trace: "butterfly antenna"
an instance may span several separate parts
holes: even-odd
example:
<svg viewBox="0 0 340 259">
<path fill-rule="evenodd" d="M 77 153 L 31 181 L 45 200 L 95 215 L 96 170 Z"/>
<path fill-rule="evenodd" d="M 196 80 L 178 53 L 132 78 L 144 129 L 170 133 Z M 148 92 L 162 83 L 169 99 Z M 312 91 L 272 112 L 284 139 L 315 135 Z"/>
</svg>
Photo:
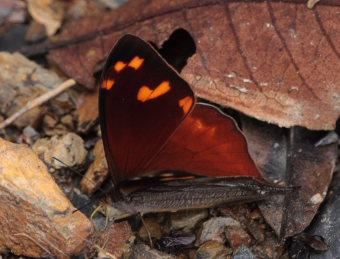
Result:
<svg viewBox="0 0 340 259">
<path fill-rule="evenodd" d="M 78 174 L 78 175 L 82 176 L 80 173 L 75 170 L 71 168 L 71 166 L 65 163 L 59 159 L 53 156 L 52 159 L 53 159 L 64 165 L 64 166 L 69 168 L 69 170 L 70 170 L 74 173 Z"/>
<path fill-rule="evenodd" d="M 59 159 L 55 157 L 52 157 L 52 159 L 53 159 L 64 165 L 72 172 L 82 177 L 83 177 L 89 181 L 93 184 L 95 184 L 95 182 L 94 182 L 89 178 L 85 176 L 77 171 L 71 168 L 72 167 L 68 165 Z M 99 187 L 98 188 L 97 190 L 101 191 L 102 193 L 106 193 L 106 191 Z"/>
<path fill-rule="evenodd" d="M 90 179 L 83 175 L 77 171 L 73 169 L 68 165 L 59 159 L 55 157 L 52 157 L 52 159 L 53 159 L 64 165 L 69 168 L 69 170 L 78 175 L 84 177 L 89 181 L 94 184 L 94 182 Z M 79 208 L 78 208 L 72 212 L 74 213 L 83 209 L 89 206 L 95 202 L 95 201 L 96 200 L 92 199 L 84 205 Z M 105 193 L 108 191 L 106 191 L 101 188 L 99 186 L 97 190 L 102 191 L 100 192 Z M 99 195 L 94 195 L 93 197 L 97 196 L 101 196 Z M 96 210 L 95 210 L 96 212 L 98 211 Z"/>
</svg>

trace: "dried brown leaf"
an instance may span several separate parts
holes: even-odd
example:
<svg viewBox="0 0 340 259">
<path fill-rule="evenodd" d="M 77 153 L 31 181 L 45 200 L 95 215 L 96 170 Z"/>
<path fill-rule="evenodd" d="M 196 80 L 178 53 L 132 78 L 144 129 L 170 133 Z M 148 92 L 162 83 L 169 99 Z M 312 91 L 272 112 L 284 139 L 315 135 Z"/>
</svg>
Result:
<svg viewBox="0 0 340 259">
<path fill-rule="evenodd" d="M 286 237 L 302 232 L 310 223 L 317 212 L 320 205 L 326 196 L 328 187 L 331 180 L 337 157 L 337 144 L 330 144 L 326 146 L 315 147 L 315 143 L 320 139 L 320 132 L 310 131 L 300 127 L 296 127 L 288 130 L 272 125 L 245 118 L 244 121 L 244 132 L 248 141 L 248 147 L 253 158 L 260 170 L 272 181 L 284 181 L 289 184 L 300 188 L 284 198 L 282 197 L 276 197 L 271 200 L 269 199 L 260 204 L 263 215 L 279 236 Z"/>
<path fill-rule="evenodd" d="M 194 38 L 197 50 L 195 55 L 190 58 L 187 65 L 182 72 L 183 77 L 193 86 L 198 96 L 236 109 L 256 118 L 287 127 L 298 125 L 313 129 L 333 129 L 340 112 L 339 94 L 340 90 L 339 34 L 340 20 L 339 12 L 340 4 L 337 0 L 321 1 L 312 11 L 306 7 L 306 2 L 301 0 L 254 2 L 244 1 L 174 1 L 170 3 L 164 0 L 152 1 L 134 0 L 114 11 L 104 14 L 100 17 L 90 17 L 70 24 L 59 37 L 62 48 L 51 51 L 51 59 L 56 63 L 69 75 L 90 88 L 94 87 L 93 71 L 97 63 L 103 60 L 118 38 L 127 33 L 134 34 L 159 46 L 178 28 L 186 29 Z"/>
</svg>

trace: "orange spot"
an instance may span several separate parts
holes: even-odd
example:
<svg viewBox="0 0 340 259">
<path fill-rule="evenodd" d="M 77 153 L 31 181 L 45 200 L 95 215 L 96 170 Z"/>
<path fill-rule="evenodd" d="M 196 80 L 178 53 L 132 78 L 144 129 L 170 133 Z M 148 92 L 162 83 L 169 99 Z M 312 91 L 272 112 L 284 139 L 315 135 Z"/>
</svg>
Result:
<svg viewBox="0 0 340 259">
<path fill-rule="evenodd" d="M 114 65 L 114 69 L 118 72 L 119 72 L 123 69 L 124 69 L 127 64 L 121 61 L 120 61 L 116 62 L 116 64 Z"/>
<path fill-rule="evenodd" d="M 190 110 L 190 108 L 191 108 L 193 104 L 193 100 L 192 97 L 188 96 L 186 97 L 185 97 L 179 101 L 179 106 L 182 107 L 183 110 L 186 115 Z"/>
<path fill-rule="evenodd" d="M 112 88 L 115 82 L 113 79 L 106 79 L 108 80 L 104 80 L 102 86 L 102 88 L 109 90 Z"/>
<path fill-rule="evenodd" d="M 217 127 L 215 126 L 209 126 L 203 123 L 202 120 L 195 118 L 190 117 L 190 118 L 187 119 L 191 122 L 189 123 L 194 125 L 193 131 L 194 130 L 196 130 L 197 132 L 203 132 L 204 130 L 204 133 L 207 138 L 212 137 L 216 134 Z M 200 133 L 196 133 L 198 134 Z"/>
<path fill-rule="evenodd" d="M 163 181 L 167 181 L 178 180 L 188 180 L 196 178 L 195 176 L 186 176 L 182 177 L 172 177 L 162 178 L 159 180 Z"/>
<path fill-rule="evenodd" d="M 142 86 L 139 90 L 137 97 L 138 100 L 144 102 L 149 100 L 154 99 L 168 92 L 171 88 L 169 81 L 164 81 L 153 90 L 151 89 L 147 86 Z"/>
<path fill-rule="evenodd" d="M 145 60 L 141 58 L 137 56 L 135 57 L 129 62 L 128 66 L 134 68 L 136 70 L 138 70 L 143 63 L 144 61 Z"/>
<path fill-rule="evenodd" d="M 204 126 L 201 120 L 199 119 L 198 118 L 195 122 L 195 125 L 198 129 L 202 129 Z"/>
</svg>

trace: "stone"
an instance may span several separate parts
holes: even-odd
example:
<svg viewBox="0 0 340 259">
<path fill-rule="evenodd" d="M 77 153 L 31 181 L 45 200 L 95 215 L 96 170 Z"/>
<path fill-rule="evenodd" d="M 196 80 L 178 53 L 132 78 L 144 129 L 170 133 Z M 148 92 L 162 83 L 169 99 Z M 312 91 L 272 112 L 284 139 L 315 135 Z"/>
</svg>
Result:
<svg viewBox="0 0 340 259">
<path fill-rule="evenodd" d="M 235 248 L 241 245 L 248 245 L 250 244 L 252 240 L 250 236 L 248 234 L 241 226 L 239 222 L 234 220 L 235 221 L 231 222 L 228 226 L 227 225 L 224 232 L 227 239 L 229 243 L 232 248 Z"/>
<path fill-rule="evenodd" d="M 146 218 L 144 219 L 145 225 L 143 223 L 142 226 L 140 229 L 138 234 L 143 240 L 148 242 L 149 241 L 149 237 L 148 230 L 151 238 L 157 239 L 161 238 L 162 234 L 161 226 L 159 222 L 155 221 L 157 220 L 153 218 Z"/>
<path fill-rule="evenodd" d="M 233 255 L 233 259 L 254 259 L 256 258 L 253 254 L 251 250 L 246 246 L 242 245 L 243 246 L 239 246 L 234 252 Z"/>
<path fill-rule="evenodd" d="M 187 210 L 176 212 L 178 213 L 171 214 L 171 229 L 174 230 L 181 229 L 185 232 L 187 232 L 194 228 L 198 222 L 202 221 L 203 219 L 207 218 L 208 214 L 208 212 L 205 208 L 204 210 Z"/>
<path fill-rule="evenodd" d="M 224 234 L 225 228 L 225 227 L 236 224 L 236 221 L 230 217 L 214 217 L 208 220 L 209 221 L 204 222 L 201 228 L 197 237 L 196 245 L 200 245 L 207 241 L 212 240 L 218 241 L 218 242 L 222 243 L 226 242 L 226 238 Z"/>
<path fill-rule="evenodd" d="M 65 167 L 71 167 L 83 164 L 87 155 L 87 151 L 84 146 L 84 142 L 81 137 L 74 133 L 68 133 L 64 135 L 56 135 L 49 139 L 40 139 L 33 145 L 33 149 L 38 155 L 42 157 L 44 161 L 55 169 L 59 169 Z M 52 158 L 55 157 L 63 162 L 63 164 Z"/>
<path fill-rule="evenodd" d="M 130 258 L 133 259 L 176 259 L 177 257 L 161 252 L 155 249 L 151 249 L 149 246 L 141 244 L 139 244 L 134 246 L 132 254 Z"/>
<path fill-rule="evenodd" d="M 20 256 L 37 257 L 48 256 L 52 258 L 70 258 L 71 255 L 81 252 L 87 243 L 87 239 L 91 231 L 91 223 L 86 216 L 79 211 L 74 212 L 76 208 L 72 204 L 62 192 L 52 177 L 48 172 L 44 164 L 32 150 L 24 145 L 13 144 L 0 138 L 0 234 L 0 249 L 6 247 L 13 253 Z"/>
<path fill-rule="evenodd" d="M 227 249 L 224 245 L 224 244 L 214 240 L 212 240 L 206 242 L 199 247 L 194 258 L 195 259 L 211 258 L 214 259 L 223 255 L 224 256 L 225 256 L 229 253 Z"/>
<path fill-rule="evenodd" d="M 108 171 L 108 167 L 106 159 L 102 140 L 98 140 L 96 144 L 94 149 L 93 154 L 95 158 L 94 162 L 92 163 L 82 179 L 80 184 L 82 192 L 86 193 L 88 195 L 92 195 L 102 184 L 108 176 L 109 172 Z"/>
</svg>

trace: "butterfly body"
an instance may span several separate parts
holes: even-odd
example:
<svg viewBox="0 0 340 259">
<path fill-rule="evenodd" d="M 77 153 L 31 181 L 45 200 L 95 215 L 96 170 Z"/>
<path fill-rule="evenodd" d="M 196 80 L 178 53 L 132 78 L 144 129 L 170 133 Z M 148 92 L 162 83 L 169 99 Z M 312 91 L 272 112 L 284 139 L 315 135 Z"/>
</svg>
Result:
<svg viewBox="0 0 340 259">
<path fill-rule="evenodd" d="M 265 183 L 248 152 L 245 139 L 233 120 L 211 105 L 196 104 L 196 98 L 191 88 L 170 65 L 165 62 L 151 45 L 132 35 L 127 35 L 118 41 L 108 57 L 102 76 L 99 101 L 100 120 L 105 152 L 114 189 L 111 195 L 116 209 L 116 215 L 165 211 L 173 211 L 185 209 L 214 207 L 221 204 L 240 201 L 245 202 L 262 199 L 275 194 L 284 194 L 292 189 L 288 187 L 280 187 Z"/>
<path fill-rule="evenodd" d="M 132 215 L 138 213 L 167 212 L 173 212 L 181 210 L 216 207 L 225 204 L 230 204 L 238 202 L 249 202 L 263 199 L 274 195 L 285 194 L 291 191 L 292 187 L 280 187 L 270 184 L 262 183 L 251 177 L 244 177 L 200 177 L 189 180 L 168 181 L 161 184 L 146 187 L 139 190 L 134 190 L 130 192 L 125 190 L 124 186 L 120 186 L 119 190 L 121 198 L 114 203 L 114 207 L 119 211 L 118 215 Z"/>
</svg>

